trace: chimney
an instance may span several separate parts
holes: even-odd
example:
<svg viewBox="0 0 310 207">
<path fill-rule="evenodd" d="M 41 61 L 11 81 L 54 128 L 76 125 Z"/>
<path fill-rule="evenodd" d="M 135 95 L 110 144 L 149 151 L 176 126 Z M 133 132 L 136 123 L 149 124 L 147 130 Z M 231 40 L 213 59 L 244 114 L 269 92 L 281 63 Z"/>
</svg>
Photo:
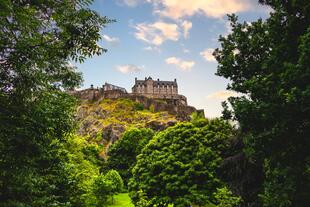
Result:
<svg viewBox="0 0 310 207">
<path fill-rule="evenodd" d="M 175 77 L 174 82 L 177 82 L 177 79 Z"/>
<path fill-rule="evenodd" d="M 135 77 L 135 84 L 137 81 L 137 77 Z"/>
<path fill-rule="evenodd" d="M 160 80 L 158 77 L 157 81 L 159 82 Z"/>
</svg>

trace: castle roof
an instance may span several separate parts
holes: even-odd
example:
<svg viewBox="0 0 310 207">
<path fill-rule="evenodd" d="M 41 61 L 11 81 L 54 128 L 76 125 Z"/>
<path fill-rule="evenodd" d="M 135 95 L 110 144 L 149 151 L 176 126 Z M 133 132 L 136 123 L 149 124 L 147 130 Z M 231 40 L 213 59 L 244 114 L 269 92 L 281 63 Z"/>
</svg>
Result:
<svg viewBox="0 0 310 207">
<path fill-rule="evenodd" d="M 145 78 L 145 80 L 137 80 L 136 78 L 135 83 L 135 85 L 146 85 L 146 81 L 151 80 L 153 81 L 153 86 L 157 86 L 160 85 L 160 86 L 164 85 L 169 86 L 167 85 L 172 86 L 178 87 L 177 86 L 176 78 L 174 81 L 162 81 L 158 79 L 157 80 L 153 80 L 150 76 L 149 78 Z"/>
</svg>

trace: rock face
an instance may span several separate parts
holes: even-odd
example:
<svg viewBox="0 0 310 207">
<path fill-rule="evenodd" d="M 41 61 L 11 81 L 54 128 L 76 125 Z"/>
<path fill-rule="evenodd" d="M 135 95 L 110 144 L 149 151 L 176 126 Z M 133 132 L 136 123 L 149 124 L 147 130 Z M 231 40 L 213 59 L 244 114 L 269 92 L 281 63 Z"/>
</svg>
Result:
<svg viewBox="0 0 310 207">
<path fill-rule="evenodd" d="M 150 128 L 156 131 L 163 130 L 170 126 L 173 126 L 178 120 L 186 120 L 190 116 L 178 114 L 178 116 L 163 110 L 168 108 L 167 104 L 142 97 L 144 98 L 138 99 L 142 102 L 137 102 L 136 100 L 119 98 L 111 99 L 106 98 L 96 101 L 82 100 L 76 114 L 76 118 L 79 123 L 79 127 L 77 133 L 82 136 L 86 137 L 86 139 L 104 146 L 105 151 L 109 146 L 120 138 L 126 129 L 134 127 L 137 128 L 144 128 L 142 127 Z M 105 157 L 104 151 L 101 155 Z"/>
<path fill-rule="evenodd" d="M 104 142 L 108 142 L 113 143 L 119 139 L 119 138 L 125 130 L 125 127 L 123 125 L 119 124 L 111 124 L 106 127 L 102 129 L 102 144 L 104 144 Z"/>
<path fill-rule="evenodd" d="M 173 126 L 178 122 L 174 121 L 170 121 L 165 123 L 154 120 L 155 121 L 151 121 L 147 123 L 146 122 L 146 127 L 149 128 L 150 128 L 155 131 L 160 131 L 164 130 L 169 127 L 172 126 Z"/>
<path fill-rule="evenodd" d="M 127 97 L 127 98 L 137 102 L 143 104 L 144 108 L 146 108 L 155 111 L 153 112 L 167 111 L 168 113 L 176 116 L 178 120 L 183 121 L 189 120 L 192 113 L 197 111 L 194 107 L 175 103 L 173 100 L 165 99 L 156 99 L 148 98 L 144 96 L 132 95 L 131 95 Z"/>
</svg>

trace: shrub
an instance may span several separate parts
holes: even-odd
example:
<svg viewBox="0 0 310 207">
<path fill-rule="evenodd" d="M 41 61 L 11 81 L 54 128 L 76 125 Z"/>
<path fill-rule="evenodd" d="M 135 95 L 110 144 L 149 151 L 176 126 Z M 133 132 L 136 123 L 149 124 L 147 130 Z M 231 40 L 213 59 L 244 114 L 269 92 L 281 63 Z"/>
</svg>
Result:
<svg viewBox="0 0 310 207">
<path fill-rule="evenodd" d="M 130 180 L 129 185 L 130 196 L 135 206 L 140 202 L 141 196 L 140 190 L 145 193 L 145 196 L 150 204 L 149 206 L 166 206 L 169 204 L 176 206 L 205 205 L 216 201 L 214 197 L 217 188 L 224 187 L 217 174 L 217 170 L 222 162 L 222 152 L 228 148 L 229 140 L 233 133 L 233 129 L 228 123 L 218 119 L 203 123 L 205 124 L 197 126 L 192 123 L 181 123 L 167 129 L 159 133 L 145 146 L 140 155 L 138 155 L 136 164 L 132 170 L 133 176 Z"/>
</svg>

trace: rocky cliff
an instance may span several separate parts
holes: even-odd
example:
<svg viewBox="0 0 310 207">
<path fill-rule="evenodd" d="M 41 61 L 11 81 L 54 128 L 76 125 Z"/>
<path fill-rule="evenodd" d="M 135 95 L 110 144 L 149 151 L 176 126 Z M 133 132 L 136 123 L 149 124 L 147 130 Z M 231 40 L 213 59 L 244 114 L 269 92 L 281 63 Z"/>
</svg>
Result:
<svg viewBox="0 0 310 207">
<path fill-rule="evenodd" d="M 130 99 L 105 99 L 107 98 L 95 101 L 82 100 L 77 110 L 76 119 L 79 121 L 78 134 L 85 137 L 91 142 L 95 142 L 103 146 L 102 156 L 104 157 L 106 149 L 121 136 L 126 129 L 133 127 L 141 128 L 143 127 L 150 128 L 156 131 L 162 130 L 170 126 L 173 126 L 177 121 L 181 121 L 189 118 L 189 116 L 178 116 L 168 113 L 168 111 L 161 111 L 161 104 L 157 105 L 156 102 L 148 102 L 144 104 L 141 102 L 134 101 Z"/>
</svg>

